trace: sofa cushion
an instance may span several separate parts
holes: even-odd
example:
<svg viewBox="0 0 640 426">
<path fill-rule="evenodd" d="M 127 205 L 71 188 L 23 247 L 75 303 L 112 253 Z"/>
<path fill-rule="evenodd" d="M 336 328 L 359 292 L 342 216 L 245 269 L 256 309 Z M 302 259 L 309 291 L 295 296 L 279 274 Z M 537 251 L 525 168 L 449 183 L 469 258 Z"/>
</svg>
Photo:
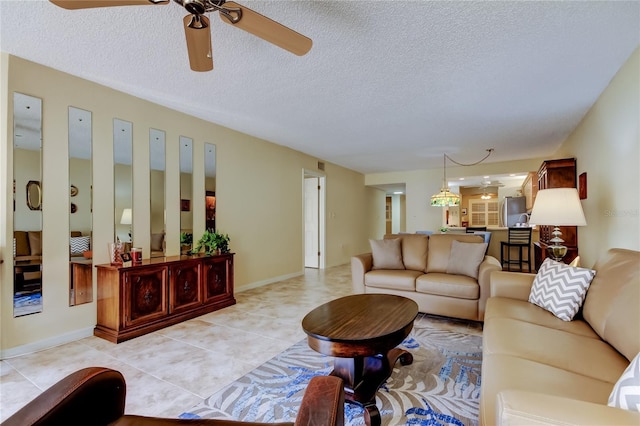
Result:
<svg viewBox="0 0 640 426">
<path fill-rule="evenodd" d="M 41 242 L 42 232 L 40 231 L 29 231 L 28 233 L 30 252 L 30 256 L 38 256 L 42 255 L 42 240 Z"/>
<path fill-rule="evenodd" d="M 550 312 L 539 307 L 524 300 L 520 300 L 504 297 L 490 297 L 487 302 L 484 320 L 486 325 L 495 318 L 509 318 L 520 321 L 537 324 L 548 328 L 555 329 L 574 334 L 596 339 L 601 339 L 585 321 L 561 321 Z"/>
<path fill-rule="evenodd" d="M 165 234 L 163 233 L 155 233 L 151 234 L 151 250 L 154 251 L 163 251 L 164 249 L 163 245 L 164 241 Z"/>
<path fill-rule="evenodd" d="M 417 292 L 463 299 L 475 300 L 479 298 L 479 293 L 480 289 L 476 280 L 466 276 L 455 275 L 444 273 L 429 273 L 419 276 L 416 280 L 415 288 Z"/>
<path fill-rule="evenodd" d="M 29 245 L 28 232 L 26 231 L 14 231 L 15 245 L 15 256 L 30 256 L 30 251 Z"/>
<path fill-rule="evenodd" d="M 401 246 L 401 239 L 384 239 L 382 240 L 369 240 L 372 249 L 373 263 L 372 270 L 381 269 L 388 269 L 392 270 L 397 269 L 405 269 L 402 259 Z"/>
<path fill-rule="evenodd" d="M 599 335 L 627 357 L 629 361 L 640 351 L 640 311 L 638 301 L 640 297 L 640 252 L 623 249 L 610 249 L 605 255 L 601 256 L 593 268 L 598 272 L 591 284 L 584 303 L 583 314 L 584 318 Z"/>
<path fill-rule="evenodd" d="M 571 321 L 580 308 L 590 284 L 595 275 L 595 271 L 584 268 L 573 267 L 560 262 L 555 261 L 547 257 L 542 264 L 534 280 L 529 298 L 529 302 L 537 305 L 551 312 L 556 316 L 565 321 Z"/>
<path fill-rule="evenodd" d="M 426 271 L 428 247 L 428 236 L 416 234 L 388 234 L 384 236 L 385 239 L 394 238 L 400 238 L 401 242 L 402 256 L 404 268 L 423 272 Z"/>
<path fill-rule="evenodd" d="M 640 412 L 640 353 L 638 353 L 629 365 L 620 378 L 616 383 L 608 401 L 609 406 L 620 408 L 632 411 Z"/>
<path fill-rule="evenodd" d="M 476 279 L 478 278 L 478 272 L 480 263 L 483 261 L 487 247 L 486 243 L 479 244 L 477 243 L 466 243 L 454 240 L 452 242 L 449 260 L 446 272 L 450 274 L 464 275 Z"/>
<path fill-rule="evenodd" d="M 483 334 L 483 353 L 487 355 L 498 354 L 523 358 L 595 379 L 614 384 L 628 364 L 628 360 L 605 342 L 599 339 L 595 339 L 545 327 L 539 325 L 506 318 L 495 318 L 484 328 L 489 330 Z"/>
<path fill-rule="evenodd" d="M 495 417 L 496 397 L 499 392 L 507 389 L 514 390 L 524 390 L 549 395 L 553 395 L 601 404 L 606 404 L 613 384 L 534 361 L 512 356 L 495 354 L 493 355 L 483 356 L 482 367 L 482 381 L 480 402 L 482 415 L 482 425 L 494 425 L 498 424 Z M 541 420 L 541 424 L 545 423 Z"/>
<path fill-rule="evenodd" d="M 429 236 L 429 245 L 427 261 L 427 267 L 426 272 L 429 273 L 435 272 L 442 273 L 446 273 L 449 262 L 449 259 L 453 240 L 470 243 L 484 243 L 484 240 L 481 236 L 469 234 L 434 234 Z"/>
<path fill-rule="evenodd" d="M 83 236 L 79 237 L 70 237 L 70 255 L 82 255 L 86 251 L 90 250 L 90 236 Z"/>
<path fill-rule="evenodd" d="M 415 282 L 417 277 L 423 273 L 419 271 L 407 270 L 374 270 L 365 274 L 365 285 L 368 287 L 372 287 L 389 289 L 411 291 L 415 291 L 416 287 Z"/>
</svg>

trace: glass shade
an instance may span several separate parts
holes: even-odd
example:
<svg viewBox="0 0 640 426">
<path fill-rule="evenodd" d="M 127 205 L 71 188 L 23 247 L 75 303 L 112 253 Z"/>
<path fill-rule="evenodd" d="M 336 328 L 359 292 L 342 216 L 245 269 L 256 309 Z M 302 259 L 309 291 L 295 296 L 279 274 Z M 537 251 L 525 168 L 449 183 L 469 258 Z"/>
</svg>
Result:
<svg viewBox="0 0 640 426">
<path fill-rule="evenodd" d="M 436 206 L 440 207 L 449 206 L 458 206 L 460 203 L 460 195 L 450 192 L 448 188 L 442 188 L 440 192 L 436 194 L 431 197 L 431 206 Z"/>
</svg>

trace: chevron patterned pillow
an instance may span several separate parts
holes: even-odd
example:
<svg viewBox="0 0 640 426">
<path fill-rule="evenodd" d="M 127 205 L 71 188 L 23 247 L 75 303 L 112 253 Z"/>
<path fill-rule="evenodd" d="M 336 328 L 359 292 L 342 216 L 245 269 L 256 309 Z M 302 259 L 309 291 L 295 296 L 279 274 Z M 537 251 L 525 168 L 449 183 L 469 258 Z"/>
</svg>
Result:
<svg viewBox="0 0 640 426">
<path fill-rule="evenodd" d="M 565 321 L 571 321 L 581 307 L 590 284 L 594 277 L 596 271 L 584 268 L 574 267 L 546 258 L 539 270 L 534 280 L 529 297 L 529 302 L 549 311 L 559 318 Z"/>
<path fill-rule="evenodd" d="M 632 411 L 640 412 L 640 353 L 638 353 L 627 368 L 623 373 L 611 392 L 608 402 L 608 406 L 620 408 Z"/>
</svg>

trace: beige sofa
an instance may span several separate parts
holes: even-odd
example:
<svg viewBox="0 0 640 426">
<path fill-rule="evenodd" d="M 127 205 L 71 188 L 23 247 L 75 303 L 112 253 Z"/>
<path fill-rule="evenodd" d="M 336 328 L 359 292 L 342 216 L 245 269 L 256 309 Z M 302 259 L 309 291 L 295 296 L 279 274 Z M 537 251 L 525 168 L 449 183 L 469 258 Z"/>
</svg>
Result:
<svg viewBox="0 0 640 426">
<path fill-rule="evenodd" d="M 376 269 L 372 252 L 352 257 L 351 262 L 353 290 L 357 293 L 388 293 L 407 297 L 417 302 L 420 312 L 477 321 L 482 321 L 484 317 L 485 303 L 489 296 L 489 280 L 491 272 L 501 270 L 500 262 L 493 257 L 484 255 L 484 251 L 480 252 L 478 259 L 479 266 L 474 269 L 478 276 L 451 273 L 453 265 L 469 267 L 469 259 L 464 256 L 452 256 L 454 241 L 464 245 L 456 244 L 456 249 L 467 244 L 481 244 L 486 247 L 483 236 L 468 234 L 434 234 L 430 235 L 416 234 L 385 235 L 384 239 L 400 239 L 401 243 L 402 269 Z"/>
<path fill-rule="evenodd" d="M 596 274 L 588 290 L 581 312 L 571 321 L 562 321 L 548 311 L 528 302 L 529 293 L 534 278 L 533 274 L 497 272 L 491 276 L 491 296 L 487 303 L 483 335 L 483 352 L 480 425 L 513 424 L 590 424 L 607 425 L 640 424 L 640 413 L 607 406 L 609 395 L 625 369 L 640 350 L 640 252 L 612 248 L 594 267 Z"/>
</svg>

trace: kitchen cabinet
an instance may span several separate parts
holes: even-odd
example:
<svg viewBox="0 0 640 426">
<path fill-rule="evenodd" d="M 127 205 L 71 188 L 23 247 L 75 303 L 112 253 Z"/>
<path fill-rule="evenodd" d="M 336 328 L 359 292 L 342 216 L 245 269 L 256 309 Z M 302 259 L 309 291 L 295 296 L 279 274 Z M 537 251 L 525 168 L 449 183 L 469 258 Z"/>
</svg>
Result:
<svg viewBox="0 0 640 426">
<path fill-rule="evenodd" d="M 94 335 L 116 343 L 130 339 L 236 303 L 233 292 L 233 253 L 213 256 L 181 256 L 147 259 L 137 264 L 127 266 L 117 265 L 96 265 L 98 273 L 97 282 L 97 323 L 94 329 Z"/>
<path fill-rule="evenodd" d="M 529 172 L 523 183 L 522 188 L 522 192 L 524 197 L 526 201 L 525 206 L 526 212 L 531 212 L 534 204 L 538 189 L 538 176 L 537 172 L 533 171 Z"/>
</svg>

